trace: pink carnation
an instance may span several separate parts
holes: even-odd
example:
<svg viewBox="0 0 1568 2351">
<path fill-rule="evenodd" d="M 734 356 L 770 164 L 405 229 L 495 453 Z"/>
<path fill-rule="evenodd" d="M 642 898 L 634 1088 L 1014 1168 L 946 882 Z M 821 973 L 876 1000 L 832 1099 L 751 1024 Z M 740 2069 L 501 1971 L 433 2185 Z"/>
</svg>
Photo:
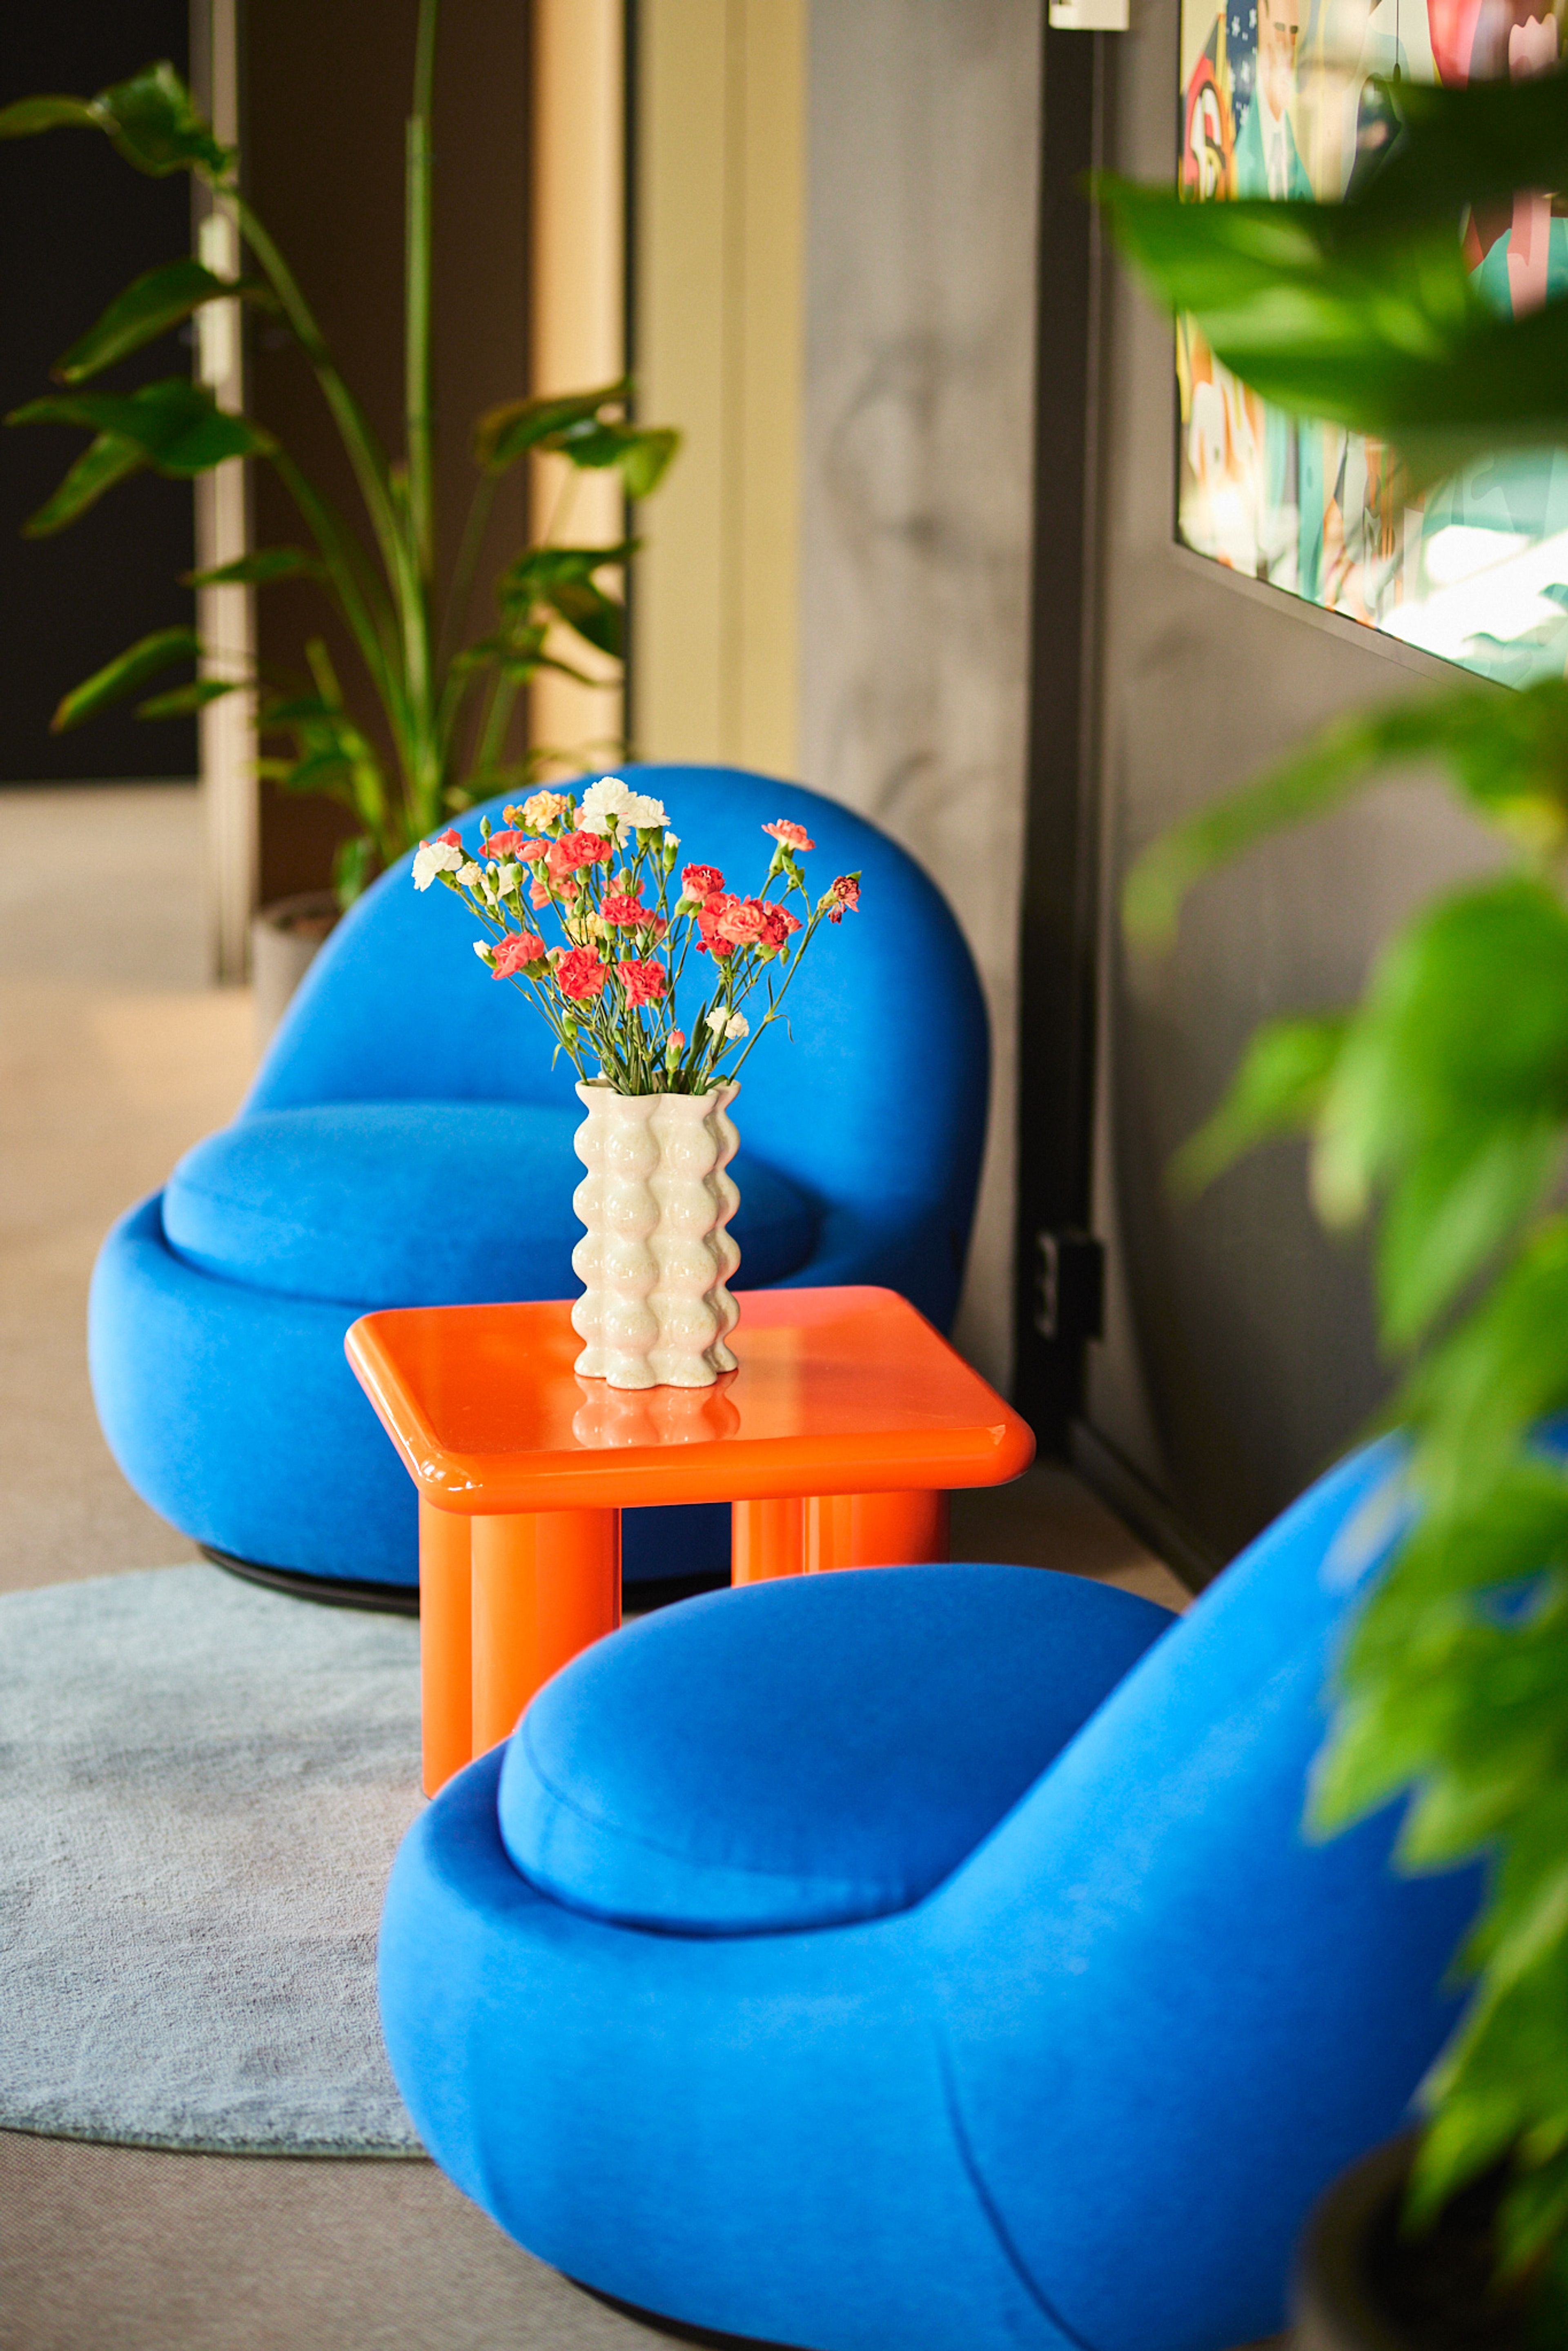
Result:
<svg viewBox="0 0 1568 2351">
<path fill-rule="evenodd" d="M 611 854 L 610 844 L 601 836 L 578 830 L 549 843 L 546 860 L 550 874 L 559 882 L 579 869 L 607 860 Z"/>
<path fill-rule="evenodd" d="M 780 842 L 802 852 L 810 851 L 816 846 L 802 826 L 789 820 L 779 820 L 763 825 L 762 830 Z"/>
<path fill-rule="evenodd" d="M 609 970 L 591 947 L 579 946 L 567 953 L 557 967 L 555 975 L 563 994 L 575 1000 L 582 1000 L 599 996 L 609 976 Z"/>
<path fill-rule="evenodd" d="M 756 944 L 761 941 L 768 925 L 769 908 L 760 900 L 754 898 L 741 902 L 733 902 L 719 917 L 716 925 L 719 936 L 739 946 Z"/>
<path fill-rule="evenodd" d="M 550 904 L 550 893 L 547 883 L 542 877 L 536 877 L 530 888 L 529 896 L 530 905 L 538 911 Z"/>
<path fill-rule="evenodd" d="M 547 952 L 543 939 L 533 934 L 522 932 L 508 935 L 495 949 L 492 967 L 496 978 L 507 978 L 541 958 Z"/>
<path fill-rule="evenodd" d="M 761 945 L 776 949 L 782 947 L 792 934 L 801 928 L 800 921 L 785 905 L 764 900 L 765 922 L 758 939 Z"/>
<path fill-rule="evenodd" d="M 618 962 L 616 968 L 630 1004 L 634 1007 L 659 1001 L 666 992 L 667 980 L 664 967 L 657 960 L 627 960 Z"/>
<path fill-rule="evenodd" d="M 856 874 L 838 877 L 832 884 L 829 895 L 833 901 L 828 918 L 831 924 L 839 925 L 845 912 L 859 910 L 861 892 L 860 877 Z"/>
<path fill-rule="evenodd" d="M 652 911 L 635 895 L 610 892 L 605 895 L 600 910 L 604 919 L 612 925 L 649 925 L 656 919 Z"/>
<path fill-rule="evenodd" d="M 460 834 L 455 828 L 449 828 L 437 837 L 439 841 L 450 846 L 461 849 L 463 845 Z"/>
<path fill-rule="evenodd" d="M 682 881 L 683 893 L 690 899 L 702 904 L 724 890 L 724 875 L 719 870 L 707 865 L 691 864 L 683 869 Z"/>
<path fill-rule="evenodd" d="M 726 916 L 742 902 L 719 891 L 711 896 L 698 910 L 695 919 L 699 934 L 698 947 L 700 952 L 712 951 L 721 956 L 733 952 L 733 943 L 727 938 L 720 927 Z"/>
<path fill-rule="evenodd" d="M 526 855 L 536 847 L 524 833 L 514 830 L 494 831 L 483 844 L 483 855 L 494 858 Z M 543 844 L 538 844 L 538 848 L 541 852 Z"/>
</svg>

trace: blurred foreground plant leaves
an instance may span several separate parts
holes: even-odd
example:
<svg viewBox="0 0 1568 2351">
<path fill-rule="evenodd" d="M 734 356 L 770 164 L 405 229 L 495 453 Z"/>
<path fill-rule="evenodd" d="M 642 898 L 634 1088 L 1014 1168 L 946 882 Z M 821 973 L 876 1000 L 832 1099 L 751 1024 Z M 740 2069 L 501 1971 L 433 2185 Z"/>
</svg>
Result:
<svg viewBox="0 0 1568 2351">
<path fill-rule="evenodd" d="M 1326 1834 L 1406 1794 L 1398 1857 L 1411 1870 L 1483 1865 L 1487 1896 L 1458 1966 L 1474 1980 L 1461 2025 L 1423 2088 L 1429 2121 L 1416 2163 L 1411 2215 L 1428 2220 L 1456 2189 L 1499 2160 L 1511 2167 L 1499 2222 L 1503 2272 L 1532 2280 L 1542 2341 L 1568 2340 L 1568 1221 L 1561 1197 L 1568 1134 L 1568 682 L 1553 678 L 1513 695 L 1477 684 L 1335 723 L 1249 788 L 1187 820 L 1145 852 L 1128 882 L 1124 914 L 1134 944 L 1168 946 L 1185 894 L 1211 870 L 1272 833 L 1330 812 L 1392 768 L 1427 760 L 1500 840 L 1511 871 L 1421 908 L 1387 946 L 1354 1008 L 1271 1023 L 1253 1040 L 1225 1100 L 1176 1160 L 1176 1178 L 1192 1189 L 1270 1134 L 1308 1134 L 1314 1204 L 1331 1227 L 1375 1220 L 1375 1288 L 1384 1343 L 1410 1365 L 1389 1415 L 1405 1431 L 1404 1466 L 1357 1540 L 1386 1556 L 1341 1659 L 1332 1733 L 1315 1771 L 1310 1821 Z M 1449 90 L 1397 81 L 1380 86 L 1396 133 L 1357 201 L 1340 206 L 1184 203 L 1166 191 L 1100 183 L 1118 239 L 1165 303 L 1192 312 L 1219 360 L 1266 398 L 1395 443 L 1417 480 L 1510 445 L 1568 441 L 1568 301 L 1505 319 L 1481 303 L 1462 265 L 1459 235 L 1466 206 L 1568 185 L 1568 76 Z"/>
</svg>

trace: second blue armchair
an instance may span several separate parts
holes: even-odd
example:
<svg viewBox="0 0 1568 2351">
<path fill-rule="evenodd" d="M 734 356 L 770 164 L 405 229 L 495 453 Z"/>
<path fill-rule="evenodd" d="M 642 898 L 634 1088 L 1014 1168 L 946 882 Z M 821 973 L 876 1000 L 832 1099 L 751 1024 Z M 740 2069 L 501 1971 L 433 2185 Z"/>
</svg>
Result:
<svg viewBox="0 0 1568 2351">
<path fill-rule="evenodd" d="M 415 1494 L 342 1356 L 348 1324 L 372 1307 L 572 1296 L 578 1103 L 540 1019 L 472 956 L 472 921 L 447 893 L 415 893 L 405 862 L 378 883 L 339 927 L 302 987 L 235 1123 L 186 1155 L 164 1188 L 129 1212 L 106 1240 L 94 1279 L 89 1341 L 95 1396 L 110 1446 L 135 1489 L 193 1539 L 242 1561 L 353 1585 L 416 1589 Z M 689 854 L 754 887 L 772 846 L 760 827 L 780 815 L 805 824 L 817 845 L 805 865 L 813 880 L 862 870 L 864 912 L 823 933 L 790 992 L 794 1042 L 776 1029 L 747 1061 L 738 1103 L 741 1286 L 871 1282 L 899 1289 L 944 1327 L 956 1305 L 978 1175 L 988 1088 L 987 1021 L 972 962 L 949 909 L 911 858 L 862 818 L 803 789 L 730 768 L 659 766 L 625 770 L 637 788 L 664 799 Z M 713 1510 L 629 1513 L 624 1564 L 630 1579 L 717 1571 L 727 1560 L 727 1514 Z M 480 810 L 458 828 L 476 842 Z"/>
</svg>

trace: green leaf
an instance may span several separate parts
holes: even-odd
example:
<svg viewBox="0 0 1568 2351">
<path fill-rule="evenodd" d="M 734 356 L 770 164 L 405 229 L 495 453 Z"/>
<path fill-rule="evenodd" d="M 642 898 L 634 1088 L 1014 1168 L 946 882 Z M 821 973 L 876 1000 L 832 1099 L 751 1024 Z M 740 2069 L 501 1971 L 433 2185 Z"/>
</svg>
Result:
<svg viewBox="0 0 1568 2351">
<path fill-rule="evenodd" d="M 1385 1343 L 1397 1350 L 1413 1345 L 1508 1241 L 1549 1189 L 1563 1159 L 1563 1132 L 1559 1118 L 1545 1114 L 1432 1136 L 1393 1188 L 1379 1235 L 1376 1260 L 1382 1329 Z"/>
<path fill-rule="evenodd" d="M 1421 1430 L 1424 1455 L 1434 1471 L 1441 1464 L 1448 1479 L 1459 1482 L 1508 1455 L 1537 1423 L 1568 1406 L 1568 1220 L 1559 1214 L 1542 1222 L 1461 1328 L 1437 1346 L 1406 1388 L 1403 1411 Z"/>
<path fill-rule="evenodd" d="M 44 396 L 11 413 L 7 423 L 75 423 L 136 446 L 159 473 L 176 477 L 193 476 L 231 457 L 268 453 L 274 444 L 269 435 L 245 418 L 219 409 L 212 393 L 183 377 L 169 377 L 129 392 L 71 392 Z"/>
<path fill-rule="evenodd" d="M 305 694 L 266 705 L 261 711 L 258 723 L 264 731 L 322 723 L 335 726 L 340 719 L 340 710 L 318 695 Z"/>
<path fill-rule="evenodd" d="M 135 444 L 110 434 L 102 434 L 78 457 L 51 497 L 23 525 L 23 535 L 33 538 L 54 534 L 88 510 L 109 488 L 146 468 L 145 454 Z"/>
<path fill-rule="evenodd" d="M 1223 1102 L 1201 1129 L 1190 1138 L 1173 1163 L 1172 1180 L 1180 1193 L 1195 1195 L 1258 1143 L 1274 1136 L 1309 1130 L 1320 1113 L 1347 1029 L 1346 1015 L 1272 1021 L 1255 1032 Z"/>
<path fill-rule="evenodd" d="M 63 355 L 52 371 L 58 381 L 73 383 L 83 381 L 163 334 L 209 301 L 254 291 L 258 280 L 223 280 L 195 259 L 185 257 L 144 273 L 110 303 L 93 327 Z"/>
<path fill-rule="evenodd" d="M 104 126 L 89 101 L 68 96 L 41 95 L 20 99 L 0 109 L 0 139 L 13 139 L 35 135 L 59 127 L 100 129 Z"/>
<path fill-rule="evenodd" d="M 1472 457 L 1508 446 L 1542 447 L 1568 436 L 1568 305 L 1559 301 L 1521 319 L 1501 318 L 1488 306 L 1464 266 L 1456 214 L 1418 225 L 1365 204 L 1182 202 L 1175 193 L 1106 180 L 1098 183 L 1120 242 L 1158 298 L 1175 310 L 1191 313 L 1219 360 L 1276 405 L 1396 443 L 1417 485 L 1450 473 Z"/>
<path fill-rule="evenodd" d="M 585 641 L 618 662 L 624 656 L 624 606 L 589 582 L 562 582 L 550 591 L 548 600 L 554 611 Z"/>
<path fill-rule="evenodd" d="M 213 569 L 183 574 L 183 584 L 195 588 L 233 584 L 264 585 L 289 578 L 322 576 L 323 568 L 319 559 L 303 549 L 291 547 L 259 549 Z"/>
<path fill-rule="evenodd" d="M 243 690 L 248 681 L 202 679 L 151 698 L 139 705 L 135 715 L 141 719 L 162 719 L 190 715 L 233 693 Z"/>
<path fill-rule="evenodd" d="M 564 454 L 574 465 L 586 469 L 621 468 L 629 498 L 639 499 L 651 495 L 679 449 L 681 435 L 672 428 L 640 428 L 612 422 L 586 423 L 553 437 L 543 445 Z"/>
<path fill-rule="evenodd" d="M 479 465 L 488 472 L 502 473 L 529 450 L 555 441 L 572 428 L 592 425 L 603 407 L 623 402 L 632 391 L 629 378 L 580 394 L 542 397 L 503 403 L 484 413 L 475 429 L 475 455 Z"/>
<path fill-rule="evenodd" d="M 1440 901 L 1409 924 L 1381 957 L 1336 1069 L 1320 1122 L 1312 1178 L 1319 1211 L 1330 1224 L 1351 1224 L 1364 1215 L 1379 1180 L 1411 1167 L 1427 1150 L 1473 1155 L 1494 1126 L 1534 1133 L 1541 1121 L 1568 1118 L 1568 914 L 1552 890 L 1530 879 L 1512 878 Z"/>
<path fill-rule="evenodd" d="M 107 131 L 118 152 L 137 168 L 153 176 L 164 176 L 180 170 L 197 170 L 206 178 L 225 176 L 235 162 L 235 151 L 221 144 L 193 106 L 190 93 L 171 63 L 165 60 L 148 67 L 131 78 L 104 89 L 91 101 L 92 115 Z"/>
<path fill-rule="evenodd" d="M 331 797 L 347 798 L 351 791 L 353 762 L 340 747 L 335 745 L 314 751 L 293 766 L 282 779 L 286 789 L 295 794 L 322 793 Z"/>
<path fill-rule="evenodd" d="M 66 695 L 53 715 L 51 732 L 68 731 L 105 707 L 138 691 L 152 677 L 178 662 L 193 659 L 201 653 L 200 640 L 190 627 L 172 627 L 142 638 Z"/>
<path fill-rule="evenodd" d="M 332 885 L 340 905 L 346 910 L 364 891 L 373 872 L 376 860 L 376 844 L 367 834 L 340 842 L 333 857 Z"/>
<path fill-rule="evenodd" d="M 62 127 L 93 129 L 105 132 L 125 160 L 150 175 L 163 176 L 179 170 L 195 170 L 207 179 L 225 177 L 235 162 L 235 151 L 220 144 L 193 104 L 189 91 L 171 63 L 162 60 L 87 100 L 71 96 L 40 95 L 18 100 L 0 110 L 0 138 L 19 138 Z"/>
<path fill-rule="evenodd" d="M 1368 183 L 1363 203 L 1386 215 L 1456 217 L 1464 207 L 1508 197 L 1520 189 L 1555 188 L 1568 184 L 1568 78 L 1560 73 L 1512 82 L 1482 80 L 1450 89 L 1406 78 L 1378 78 L 1375 87 L 1398 128 L 1385 162 Z"/>
</svg>

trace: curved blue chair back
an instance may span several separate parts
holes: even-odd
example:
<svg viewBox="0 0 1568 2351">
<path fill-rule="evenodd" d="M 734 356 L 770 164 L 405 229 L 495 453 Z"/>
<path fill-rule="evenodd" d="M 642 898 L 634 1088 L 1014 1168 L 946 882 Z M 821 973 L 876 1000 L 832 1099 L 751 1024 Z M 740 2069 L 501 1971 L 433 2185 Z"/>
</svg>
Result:
<svg viewBox="0 0 1568 2351">
<path fill-rule="evenodd" d="M 718 865 L 739 893 L 759 887 L 773 845 L 760 827 L 779 816 L 803 823 L 817 844 L 804 866 L 818 893 L 843 871 L 862 872 L 863 911 L 821 930 L 789 993 L 793 1041 L 779 1024 L 747 1061 L 737 1116 L 745 1144 L 821 1201 L 942 1202 L 960 1257 L 967 1236 L 984 1131 L 988 1063 L 987 1017 L 972 958 L 943 896 L 908 854 L 862 818 L 806 789 L 735 768 L 649 764 L 620 770 L 635 788 L 662 798 L 682 841 L 682 860 Z M 550 1037 L 536 1012 L 490 976 L 470 950 L 476 927 L 461 904 L 441 887 L 415 893 L 405 859 L 379 880 L 341 923 L 311 968 L 266 1058 L 244 1108 L 248 1113 L 325 1102 L 460 1099 L 572 1104 L 573 1071 L 563 1060 L 552 1069 Z M 500 823 L 499 800 L 458 820 L 464 841 L 476 844 L 481 814 Z M 697 989 L 706 977 L 706 959 L 695 956 Z"/>
<path fill-rule="evenodd" d="M 1185 1620 L 1155 1645 L 1003 1823 L 932 1900 L 928 1918 L 941 1948 L 954 2109 L 974 2165 L 1029 2273 L 1071 2310 L 1073 2327 L 1103 2351 L 1139 2351 L 1127 2313 L 1158 2314 L 1161 2341 L 1205 2343 L 1215 2309 L 1267 2307 L 1290 2263 L 1291 2228 L 1325 2180 L 1392 2126 L 1457 2011 L 1438 1983 L 1479 1899 L 1473 1868 L 1410 1881 L 1390 1866 L 1399 1806 L 1322 1843 L 1303 1829 L 1302 1812 L 1341 1630 L 1361 1583 L 1385 1557 L 1397 1522 L 1394 1440 L 1351 1456 L 1253 1543 Z M 1238 2242 L 1237 2211 L 1281 2215 L 1279 2227 Z M 1140 2226 L 1126 2227 L 1127 2182 L 1136 2180 Z"/>
</svg>

